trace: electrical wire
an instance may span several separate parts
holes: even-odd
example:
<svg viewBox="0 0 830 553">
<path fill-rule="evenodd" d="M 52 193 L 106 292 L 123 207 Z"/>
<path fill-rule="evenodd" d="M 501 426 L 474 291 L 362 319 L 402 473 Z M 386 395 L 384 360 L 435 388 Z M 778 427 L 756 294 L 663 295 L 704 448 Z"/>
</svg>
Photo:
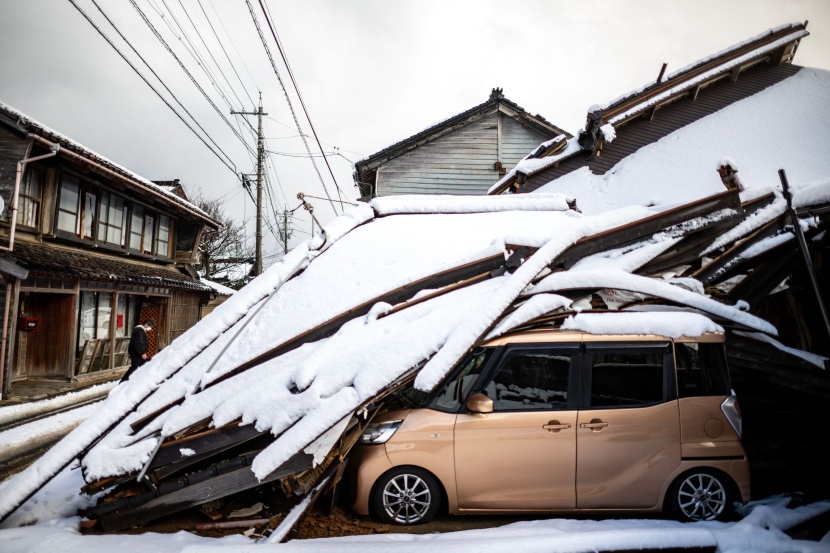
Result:
<svg viewBox="0 0 830 553">
<path fill-rule="evenodd" d="M 161 94 L 133 64 L 115 45 L 109 38 L 73 0 L 68 0 L 76 9 L 110 45 L 135 72 L 177 116 L 218 159 L 236 175 L 236 167 L 227 155 L 222 150 L 222 154 L 226 157 L 228 161 L 225 160 L 202 138 Z"/>
<path fill-rule="evenodd" d="M 148 4 L 152 7 L 176 39 L 180 42 L 182 46 L 194 60 L 196 64 L 205 74 L 213 87 L 225 103 L 229 110 L 233 109 L 232 103 L 228 100 L 225 92 L 216 80 L 206 62 L 181 24 L 177 19 L 175 14 L 166 3 L 165 0 L 160 0 L 164 5 L 164 10 L 157 5 L 157 0 L 147 0 Z"/>
<path fill-rule="evenodd" d="M 202 87 L 198 83 L 193 76 L 187 69 L 165 40 L 159 33 L 138 5 L 135 0 L 129 0 L 156 37 L 173 57 L 177 62 L 179 66 L 185 73 L 203 96 L 213 108 L 220 117 L 228 126 L 245 146 L 251 150 L 250 146 L 222 113 L 213 101 L 209 97 Z"/>
<path fill-rule="evenodd" d="M 200 0 L 196 0 L 218 43 L 241 85 L 243 90 L 250 101 L 252 106 L 256 106 L 256 102 L 252 98 L 241 78 L 238 73 L 225 48 L 209 17 Z"/>
<path fill-rule="evenodd" d="M 124 41 L 132 50 L 162 85 L 186 114 L 191 118 L 196 125 L 219 151 L 226 157 L 231 164 L 235 166 L 230 158 L 212 138 L 208 132 L 202 127 L 196 119 L 179 100 L 176 96 L 164 81 L 141 55 L 131 43 L 123 34 L 95 0 L 91 0 L 101 14 Z"/>
<path fill-rule="evenodd" d="M 313 135 L 321 152 L 323 149 L 297 84 L 283 47 L 272 23 L 270 13 L 263 1 L 264 0 L 258 0 L 262 9 L 272 34 L 297 95 Z M 342 201 L 342 192 L 338 184 L 328 160 L 324 155 L 324 159 L 338 194 L 338 198 Z M 341 214 L 342 212 L 342 203 L 341 205 Z"/>
<path fill-rule="evenodd" d="M 306 149 L 310 156 L 311 153 L 310 148 L 304 134 L 302 133 L 298 118 L 291 102 L 286 88 L 269 49 L 250 0 L 246 0 L 250 13 L 270 63 L 285 96 L 288 106 Z M 318 177 L 335 214 L 337 213 L 336 209 L 320 172 L 313 158 L 311 158 L 312 165 Z"/>
<path fill-rule="evenodd" d="M 169 18 L 161 14 L 160 9 L 158 12 L 167 26 L 176 37 L 195 60 L 198 66 L 203 70 L 216 91 L 225 103 L 229 110 L 233 109 L 233 103 L 227 98 L 227 94 L 218 82 L 212 70 L 197 48 L 171 8 L 167 4 L 166 0 L 160 0 L 169 14 Z M 170 18 L 178 28 L 179 33 L 170 25 Z M 189 15 L 182 5 L 186 16 L 190 19 Z M 191 19 L 191 25 L 194 26 Z M 183 35 L 184 41 L 181 40 Z"/>
<path fill-rule="evenodd" d="M 205 41 L 190 15 L 181 0 L 178 0 L 182 10 L 201 41 L 214 64 L 230 90 L 239 103 L 240 106 L 245 105 L 239 97 L 213 54 L 210 48 Z"/>
</svg>

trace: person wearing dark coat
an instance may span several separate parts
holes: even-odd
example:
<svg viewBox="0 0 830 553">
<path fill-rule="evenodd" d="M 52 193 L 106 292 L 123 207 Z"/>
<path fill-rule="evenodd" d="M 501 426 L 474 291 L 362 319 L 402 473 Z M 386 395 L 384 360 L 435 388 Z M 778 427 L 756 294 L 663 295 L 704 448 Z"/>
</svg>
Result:
<svg viewBox="0 0 830 553">
<path fill-rule="evenodd" d="M 154 319 L 146 319 L 143 325 L 136 326 L 131 337 L 128 348 L 128 352 L 131 362 L 130 368 L 123 376 L 120 382 L 126 382 L 134 371 L 149 360 L 149 342 L 147 334 L 155 325 Z"/>
</svg>

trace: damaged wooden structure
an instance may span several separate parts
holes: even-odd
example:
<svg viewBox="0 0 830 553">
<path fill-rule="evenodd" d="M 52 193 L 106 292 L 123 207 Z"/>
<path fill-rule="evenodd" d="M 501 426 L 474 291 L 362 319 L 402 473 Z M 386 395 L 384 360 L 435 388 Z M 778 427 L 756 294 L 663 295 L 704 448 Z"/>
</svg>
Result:
<svg viewBox="0 0 830 553">
<path fill-rule="evenodd" d="M 277 437 L 237 420 L 217 428 L 208 419 L 163 438 L 142 471 L 91 482 L 83 489 L 88 494 L 107 492 L 85 515 L 97 520 L 104 531 L 117 531 L 144 524 L 163 516 L 272 483 L 273 492 L 296 498 L 310 491 L 321 477 L 335 475 L 335 484 L 352 447 L 371 417 L 384 404 L 384 398 L 411 382 L 415 369 L 360 407 L 334 440 L 334 446 L 322 462 L 315 465 L 312 454 L 299 451 L 264 479 L 256 479 L 250 467 L 254 457 Z M 557 272 L 565 273 L 579 260 L 613 251 L 634 250 L 649 242 L 656 233 L 666 233 L 674 238 L 673 245 L 644 264 L 633 272 L 662 282 L 661 275 L 683 266 L 700 265 L 693 273 L 708 288 L 709 294 L 732 304 L 746 297 L 737 285 L 724 290 L 723 283 L 742 274 L 748 280 L 767 259 L 787 259 L 774 252 L 740 257 L 752 246 L 793 231 L 786 210 L 763 227 L 773 229 L 741 236 L 736 232 L 734 241 L 720 245 L 709 263 L 700 263 L 701 254 L 747 219 L 776 203 L 772 197 L 741 204 L 736 190 L 725 192 L 581 239 L 559 254 L 535 281 Z M 418 293 L 438 289 L 433 294 L 448 293 L 473 283 L 516 270 L 534 249 L 508 245 L 514 256 L 497 256 L 455 268 L 389 292 L 268 351 L 231 370 L 206 385 L 203 391 L 303 345 L 332 335 L 347 322 L 366 315 L 371 306 L 382 300 L 393 306 L 388 312 L 404 310 L 424 300 Z M 708 312 L 708 316 L 742 338 L 729 350 L 733 363 L 768 366 L 769 352 L 777 353 L 778 371 L 787 371 L 787 384 L 797 388 L 807 383 L 793 373 L 798 370 L 820 374 L 822 370 L 806 362 L 795 368 L 792 355 L 753 337 L 758 331 Z M 624 293 L 641 293 L 635 300 L 609 307 L 604 301 L 613 282 L 609 281 L 609 289 L 587 289 L 564 284 L 555 292 L 574 299 L 590 298 L 595 310 L 621 309 L 648 309 L 658 305 L 687 309 L 691 306 L 633 290 L 615 290 Z M 805 206 L 800 216 L 809 221 L 811 237 L 827 229 L 829 203 L 821 206 Z M 575 311 L 561 310 L 528 320 L 513 329 L 557 325 Z M 175 405 L 171 403 L 132 423 L 131 427 L 137 434 Z M 830 393 L 830 380 L 823 373 L 806 386 L 817 398 Z M 763 279 L 767 284 L 750 286 L 754 294 L 769 293 L 782 282 Z M 490 326 L 496 326 L 530 298 L 522 296 Z M 763 362 L 746 359 L 746 344 Z"/>
<path fill-rule="evenodd" d="M 237 495 L 261 490 L 297 505 L 298 512 L 272 534 L 284 541 L 303 510 L 337 485 L 351 449 L 375 414 L 438 362 L 446 371 L 473 347 L 497 333 L 536 327 L 556 327 L 579 310 L 700 311 L 725 329 L 734 385 L 744 411 L 748 452 L 761 465 L 802 462 L 801 469 L 812 472 L 821 455 L 789 456 L 796 441 L 771 443 L 768 425 L 783 412 L 792 429 L 793 419 L 830 414 L 826 400 L 830 391 L 826 362 L 830 340 L 821 319 L 826 311 L 830 209 L 830 181 L 741 199 L 740 187 L 732 177 L 721 192 L 671 207 L 647 209 L 587 223 L 573 199 L 540 194 L 499 194 L 506 191 L 522 192 L 556 178 L 551 172 L 571 170 L 609 158 L 613 147 L 625 144 L 623 128 L 612 143 L 604 140 L 608 112 L 603 112 L 575 148 L 572 141 L 554 139 L 537 148 L 529 157 L 548 157 L 553 161 L 532 174 L 515 169 L 494 187 L 494 195 L 465 202 L 427 197 L 420 204 L 383 197 L 357 207 L 223 304 L 216 312 L 225 325 L 196 329 L 167 350 L 176 351 L 144 367 L 126 386 L 114 389 L 109 417 L 84 425 L 40 460 L 29 478 L 0 485 L 0 520 L 7 517 L 58 472 L 79 458 L 86 482 L 83 493 L 100 496 L 83 514 L 103 530 L 115 532 L 193 507 L 208 510 Z M 261 420 L 237 405 L 231 418 L 221 413 L 227 394 L 254 402 L 260 390 L 251 389 L 251 374 L 268 375 L 267 385 L 286 385 L 285 403 L 274 401 L 274 412 L 309 391 L 320 377 L 295 368 L 291 360 L 321 349 L 347 331 L 413 313 L 429 304 L 495 281 L 502 286 L 473 314 L 483 323 L 388 373 L 372 393 L 352 395 L 346 409 L 314 427 L 305 413 L 288 421 Z M 342 282 L 341 302 L 287 330 L 277 325 L 277 313 L 291 305 L 283 296 L 297 297 L 297 283 L 321 278 L 314 266 L 352 262 L 352 256 L 339 257 L 338 249 L 359 233 L 395 219 L 407 219 L 416 228 L 429 229 L 438 219 L 456 218 L 460 235 L 474 218 L 499 212 L 520 212 L 519 222 L 535 213 L 534 223 L 557 220 L 563 227 L 539 230 L 530 224 L 453 258 L 431 249 L 450 248 L 458 236 L 442 235 L 442 243 L 411 251 L 419 257 L 405 280 L 385 280 L 370 272 L 375 288 L 361 296 Z M 676 102 L 703 97 L 740 72 L 742 81 L 759 64 L 786 68 L 805 29 L 789 26 L 716 58 L 725 63 L 692 67 L 705 80 L 645 89 L 649 106 L 664 113 Z M 651 119 L 622 100 L 611 124 L 631 128 Z M 528 309 L 534 297 L 550 293 L 565 297 L 571 304 L 542 312 Z M 261 325 L 271 339 L 246 352 L 234 352 L 233 346 Z M 623 271 L 585 270 L 585 260 L 625 260 Z M 389 260 L 367 247 L 366 266 Z M 395 247 L 415 241 L 415 235 L 401 235 Z M 118 459 L 116 466 L 101 468 L 100 458 Z M 354 379 L 342 381 L 342 390 L 356 390 Z M 120 459 L 112 452 L 135 455 L 142 460 Z M 797 444 L 800 449 L 818 441 L 805 438 Z"/>
</svg>

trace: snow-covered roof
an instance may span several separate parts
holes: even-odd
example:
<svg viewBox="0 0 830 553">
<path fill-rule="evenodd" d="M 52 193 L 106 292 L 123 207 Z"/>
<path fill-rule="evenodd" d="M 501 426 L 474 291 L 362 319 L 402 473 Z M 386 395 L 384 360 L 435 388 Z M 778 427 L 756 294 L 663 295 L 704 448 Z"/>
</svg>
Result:
<svg viewBox="0 0 830 553">
<path fill-rule="evenodd" d="M 532 152 L 489 189 L 491 194 L 500 194 L 512 188 L 527 191 L 556 191 L 575 197 L 578 208 L 589 214 L 629 203 L 648 205 L 699 198 L 724 188 L 716 171 L 721 160 L 728 158 L 741 165 L 740 180 L 757 195 L 778 185 L 777 169 L 785 168 L 793 184 L 802 184 L 830 178 L 830 161 L 820 153 L 830 137 L 830 107 L 826 100 L 830 86 L 830 74 L 823 70 L 803 69 L 790 65 L 799 41 L 808 34 L 803 23 L 792 23 L 776 27 L 673 72 L 663 79 L 647 84 L 605 104 L 590 107 L 585 129 L 563 147 Z M 635 117 L 646 114 L 661 122 L 663 111 L 652 111 L 670 105 L 674 108 L 662 123 L 651 124 Z M 774 75 L 766 78 L 754 77 L 740 87 L 723 85 L 732 81 L 745 82 L 745 73 Z M 709 103 L 697 101 L 699 93 L 708 98 Z M 630 132 L 627 124 L 634 121 L 636 129 Z"/>
<path fill-rule="evenodd" d="M 170 186 L 161 186 L 98 154 L 77 142 L 37 121 L 8 105 L 0 101 L 0 113 L 19 127 L 53 142 L 58 143 L 61 147 L 80 155 L 116 173 L 125 179 L 133 183 L 139 190 L 144 189 L 149 191 L 169 202 L 182 208 L 214 226 L 219 224 L 205 212 L 195 205 L 173 192 Z"/>
<path fill-rule="evenodd" d="M 824 154 L 830 139 L 830 71 L 804 68 L 791 77 L 758 93 L 677 130 L 629 155 L 604 174 L 595 174 L 586 166 L 559 177 L 536 191 L 545 193 L 558 192 L 574 197 L 579 208 L 586 213 L 597 213 L 629 203 L 647 205 L 689 201 L 725 189 L 717 171 L 718 161 L 727 156 L 740 166 L 739 176 L 748 190 L 741 196 L 748 198 L 780 188 L 778 169 L 785 169 L 791 185 L 807 185 L 830 181 L 830 158 Z"/>
<path fill-rule="evenodd" d="M 468 202 L 450 198 L 385 198 L 349 210 L 326 227 L 324 236 L 307 241 L 235 294 L 137 371 L 129 381 L 112 391 L 103 408 L 41 459 L 34 474 L 43 474 L 64 459 L 76 456 L 101 434 L 105 434 L 82 459 L 87 481 L 142 470 L 160 441 L 208 417 L 217 428 L 237 419 L 277 438 L 253 460 L 252 471 L 262 479 L 396 381 L 419 368 L 413 384 L 424 391 L 434 387 L 468 349 L 485 338 L 513 304 L 540 296 L 533 304 L 559 310 L 570 303 L 544 299 L 559 290 L 616 286 L 687 305 L 747 330 L 775 333 L 773 326 L 745 312 L 670 283 L 620 271 L 621 266 L 637 267 L 662 251 L 652 247 L 648 254 L 628 252 L 636 262 L 608 261 L 609 272 L 573 270 L 546 275 L 552 262 L 577 242 L 601 235 L 607 244 L 608 231 L 664 216 L 665 209 L 632 207 L 588 217 L 568 209 L 567 199 L 559 195 L 484 196 Z M 1 485 L 0 513 L 8 511 L 19 497 L 37 485 L 37 477 L 24 476 Z M 714 330 L 700 317 L 674 320 L 663 332 L 668 336 Z M 523 316 L 499 328 L 503 333 L 529 320 Z M 660 332 L 660 320 L 652 317 L 650 330 Z M 147 425 L 132 426 L 146 417 Z"/>
<path fill-rule="evenodd" d="M 226 296 L 230 296 L 236 293 L 237 291 L 221 284 L 204 278 L 200 278 L 200 281 L 204 284 L 208 286 L 212 289 L 218 294 Z"/>
</svg>

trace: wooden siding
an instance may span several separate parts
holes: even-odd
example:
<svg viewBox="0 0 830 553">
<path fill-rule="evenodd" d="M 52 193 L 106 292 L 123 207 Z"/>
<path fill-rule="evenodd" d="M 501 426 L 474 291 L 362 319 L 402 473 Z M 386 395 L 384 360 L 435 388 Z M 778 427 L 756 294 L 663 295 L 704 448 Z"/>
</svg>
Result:
<svg viewBox="0 0 830 553">
<path fill-rule="evenodd" d="M 502 161 L 503 166 L 508 167 L 515 164 L 533 148 L 547 138 L 540 133 L 524 126 L 511 118 L 495 112 L 466 126 L 391 160 L 379 168 L 377 179 L 377 195 L 382 196 L 406 194 L 485 194 L 492 184 L 499 179 L 499 173 L 494 167 L 495 161 Z M 500 147 L 498 141 L 499 117 L 501 117 L 502 137 Z M 498 159 L 499 146 L 504 159 Z"/>
<path fill-rule="evenodd" d="M 19 137 L 0 127 L 0 195 L 7 206 L 11 206 L 11 198 L 13 194 L 17 164 L 20 160 L 24 158 L 26 152 L 28 141 Z"/>
<path fill-rule="evenodd" d="M 201 310 L 201 295 L 198 293 L 174 290 L 172 293 L 169 335 L 171 342 L 199 321 Z"/>
<path fill-rule="evenodd" d="M 66 294 L 52 294 L 30 293 L 23 298 L 26 316 L 38 318 L 38 326 L 34 331 L 17 331 L 17 358 L 15 375 L 31 377 L 56 377 L 65 378 L 70 374 L 74 366 L 75 356 L 71 346 L 75 341 L 72 322 L 76 315 L 74 296 Z M 17 324 L 17 318 L 13 313 L 10 317 L 10 324 Z"/>
<path fill-rule="evenodd" d="M 546 136 L 514 119 L 501 113 L 501 161 L 504 169 L 508 170 L 514 166 L 538 146 L 553 137 Z M 488 184 L 488 188 L 501 177 L 497 175 L 495 179 Z"/>
<path fill-rule="evenodd" d="M 664 106 L 657 110 L 653 119 L 637 119 L 620 127 L 617 131 L 617 137 L 612 143 L 604 145 L 601 155 L 587 161 L 579 154 L 562 162 L 558 167 L 552 167 L 529 178 L 522 188 L 522 192 L 531 192 L 548 183 L 574 170 L 587 165 L 594 174 L 603 174 L 627 156 L 677 130 L 769 87 L 795 74 L 801 67 L 789 64 L 779 66 L 761 65 L 749 69 L 739 74 L 738 81 L 721 80 L 701 90 L 695 102 L 685 98 Z"/>
</svg>

